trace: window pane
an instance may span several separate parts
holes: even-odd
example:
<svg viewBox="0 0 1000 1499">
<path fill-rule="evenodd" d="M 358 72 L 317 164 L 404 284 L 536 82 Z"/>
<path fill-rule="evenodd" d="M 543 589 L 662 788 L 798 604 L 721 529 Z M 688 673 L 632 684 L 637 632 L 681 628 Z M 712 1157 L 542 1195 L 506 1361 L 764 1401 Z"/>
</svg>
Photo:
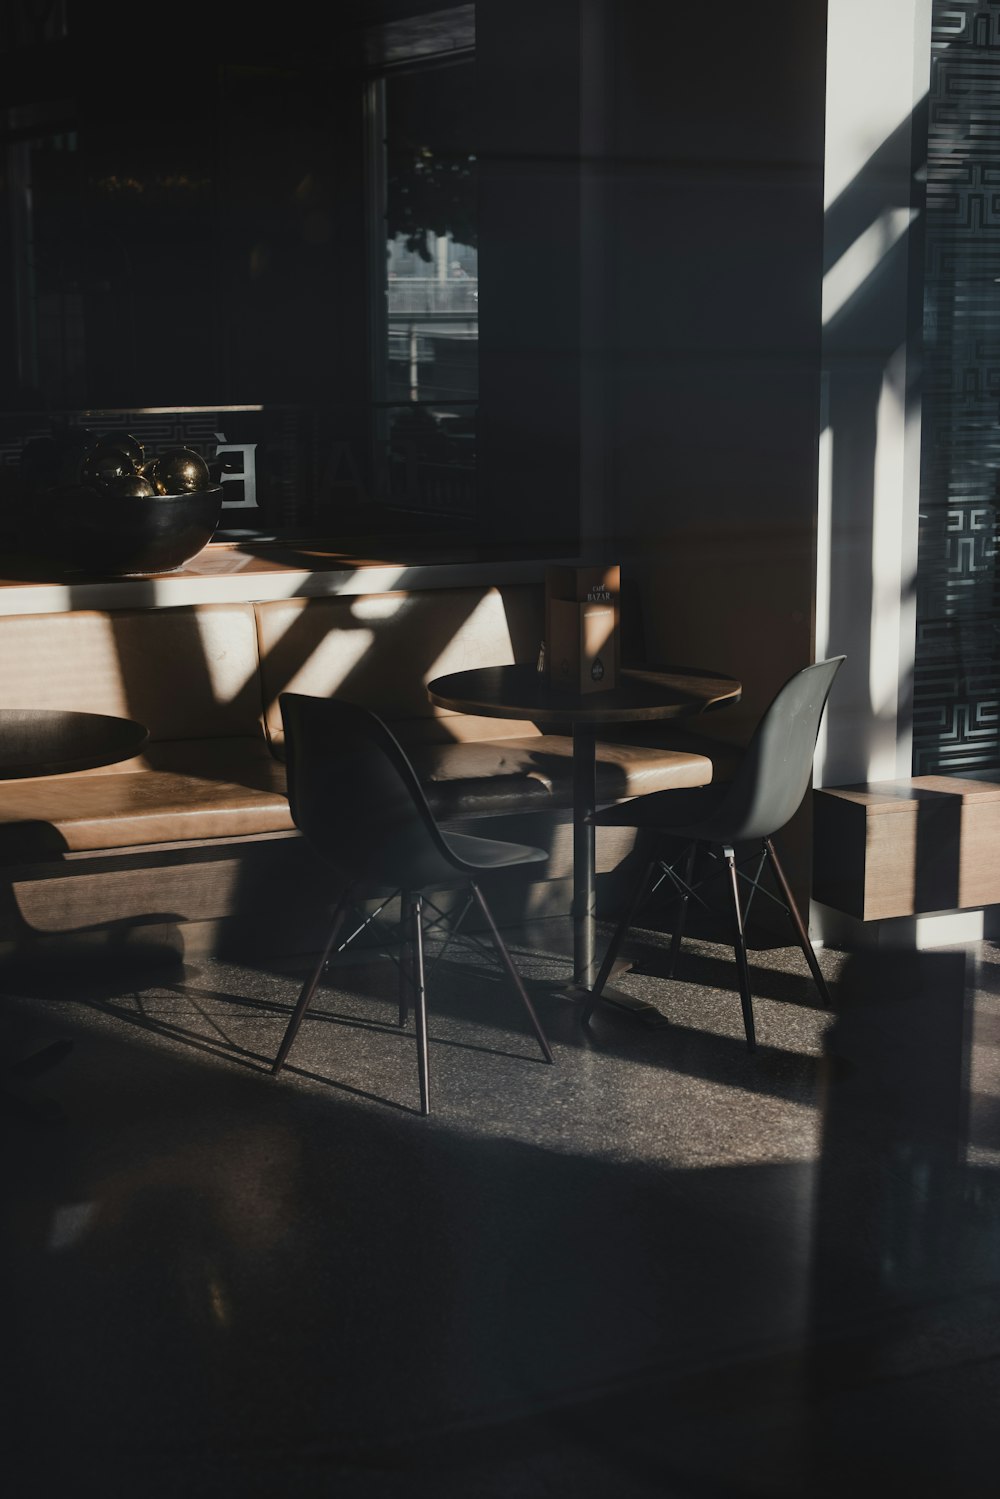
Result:
<svg viewBox="0 0 1000 1499">
<path fill-rule="evenodd" d="M 385 290 L 387 312 L 384 391 L 387 496 L 394 507 L 473 520 L 475 512 L 475 442 L 478 393 L 478 249 L 475 153 L 468 126 L 474 115 L 474 68 L 467 62 L 389 76 L 385 88 L 386 205 Z"/>
</svg>

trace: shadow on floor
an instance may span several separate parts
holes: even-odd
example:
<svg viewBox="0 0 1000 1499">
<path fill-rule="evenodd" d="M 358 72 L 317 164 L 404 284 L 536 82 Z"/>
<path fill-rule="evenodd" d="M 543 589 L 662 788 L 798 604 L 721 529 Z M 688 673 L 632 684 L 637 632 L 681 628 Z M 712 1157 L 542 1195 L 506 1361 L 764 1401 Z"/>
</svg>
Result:
<svg viewBox="0 0 1000 1499">
<path fill-rule="evenodd" d="M 993 1160 L 973 1151 L 974 1122 L 1000 1090 L 996 1055 L 975 1040 L 999 1002 L 978 990 L 965 953 L 840 960 L 834 1017 L 780 995 L 761 1001 L 771 1045 L 752 1058 L 742 1045 L 738 1002 L 727 987 L 680 986 L 684 1019 L 656 1032 L 604 1015 L 588 1040 L 565 1001 L 545 1008 L 558 1065 L 536 1065 L 513 1002 L 473 971 L 442 976 L 432 1017 L 432 1118 L 417 1117 L 413 1039 L 394 1033 L 379 971 L 343 970 L 325 998 L 331 1018 L 304 1025 L 294 1073 L 267 1074 L 299 983 L 295 965 L 199 964 L 152 981 L 6 1001 L 8 1036 L 72 1040 L 72 1052 L 38 1084 L 60 1101 L 66 1122 L 57 1130 L 6 1120 L 7 1448 L 39 1491 L 207 1495 L 510 1496 L 837 1495 L 846 1491 L 986 1495 L 994 1474 L 1000 1190 Z"/>
</svg>

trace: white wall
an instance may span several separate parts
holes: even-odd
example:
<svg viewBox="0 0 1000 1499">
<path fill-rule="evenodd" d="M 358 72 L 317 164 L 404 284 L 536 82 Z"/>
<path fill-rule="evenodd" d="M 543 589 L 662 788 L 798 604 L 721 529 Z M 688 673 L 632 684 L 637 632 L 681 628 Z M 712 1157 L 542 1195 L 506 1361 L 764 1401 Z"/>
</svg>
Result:
<svg viewBox="0 0 1000 1499">
<path fill-rule="evenodd" d="M 920 419 L 927 95 L 930 75 L 931 0 L 830 0 L 828 20 L 822 395 L 817 534 L 816 657 L 846 653 L 817 749 L 815 785 L 831 786 L 909 777 L 912 772 L 912 703 L 915 648 L 920 446 Z M 982 912 L 940 913 L 865 926 L 814 902 L 809 926 L 815 938 L 837 942 L 931 946 L 982 935 Z"/>
<path fill-rule="evenodd" d="M 830 0 L 828 21 L 822 392 L 816 583 L 816 658 L 843 652 L 848 656 L 829 707 L 817 755 L 815 784 L 822 786 L 909 776 L 911 772 L 912 706 L 919 481 L 923 175 L 926 122 L 923 106 L 929 83 L 931 0 Z"/>
</svg>

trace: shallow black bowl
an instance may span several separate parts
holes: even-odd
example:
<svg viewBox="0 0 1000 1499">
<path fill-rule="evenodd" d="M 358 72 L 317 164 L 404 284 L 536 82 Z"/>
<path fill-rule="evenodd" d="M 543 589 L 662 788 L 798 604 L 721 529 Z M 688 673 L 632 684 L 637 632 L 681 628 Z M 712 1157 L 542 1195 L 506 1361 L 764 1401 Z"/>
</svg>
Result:
<svg viewBox="0 0 1000 1499">
<path fill-rule="evenodd" d="M 148 576 L 174 571 L 196 556 L 212 537 L 221 516 L 222 485 L 218 483 L 200 491 L 138 497 L 113 496 L 86 486 L 36 492 L 30 507 L 30 550 L 66 571 L 118 577 Z"/>
</svg>

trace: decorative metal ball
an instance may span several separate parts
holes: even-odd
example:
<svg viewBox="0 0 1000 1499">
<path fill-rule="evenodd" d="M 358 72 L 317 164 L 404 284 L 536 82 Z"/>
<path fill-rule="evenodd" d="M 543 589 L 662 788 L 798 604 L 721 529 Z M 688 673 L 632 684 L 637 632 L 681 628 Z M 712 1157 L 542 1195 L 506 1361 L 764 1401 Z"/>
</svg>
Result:
<svg viewBox="0 0 1000 1499">
<path fill-rule="evenodd" d="M 80 477 L 82 484 L 105 485 L 112 481 L 136 476 L 135 465 L 131 456 L 120 447 L 99 443 L 85 451 L 81 465 Z"/>
<path fill-rule="evenodd" d="M 149 480 L 137 473 L 132 473 L 114 477 L 104 480 L 101 487 L 106 494 L 116 497 L 123 497 L 148 498 L 154 495 L 153 487 Z"/>
<path fill-rule="evenodd" d="M 149 480 L 155 493 L 163 495 L 193 492 L 209 487 L 211 480 L 208 464 L 195 450 L 186 447 L 178 446 L 168 449 L 144 464 L 140 471 L 143 477 Z"/>
<path fill-rule="evenodd" d="M 140 469 L 144 462 L 144 448 L 142 443 L 132 435 L 127 433 L 109 432 L 103 434 L 100 439 L 100 445 L 120 449 L 130 457 L 136 470 Z"/>
</svg>

